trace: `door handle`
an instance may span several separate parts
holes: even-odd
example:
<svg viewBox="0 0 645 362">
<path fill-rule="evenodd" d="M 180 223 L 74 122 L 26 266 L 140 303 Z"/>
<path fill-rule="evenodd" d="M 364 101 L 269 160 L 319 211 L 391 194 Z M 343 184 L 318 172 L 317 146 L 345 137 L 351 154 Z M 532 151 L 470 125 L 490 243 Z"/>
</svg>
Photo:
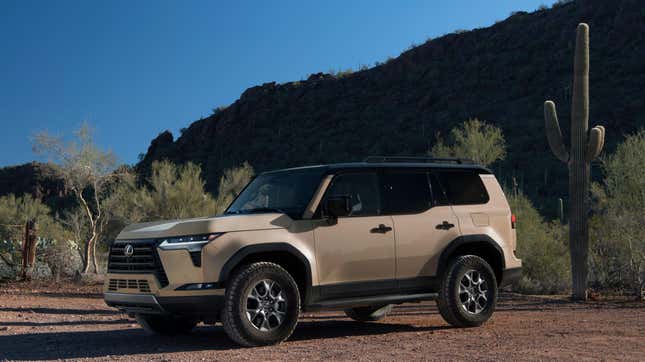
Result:
<svg viewBox="0 0 645 362">
<path fill-rule="evenodd" d="M 446 221 L 443 221 L 443 223 L 436 225 L 436 229 L 441 230 L 448 230 L 454 227 L 455 225 Z"/>
<path fill-rule="evenodd" d="M 370 230 L 371 233 L 386 233 L 392 230 L 392 227 L 387 226 L 384 224 L 380 224 L 379 226 Z"/>
</svg>

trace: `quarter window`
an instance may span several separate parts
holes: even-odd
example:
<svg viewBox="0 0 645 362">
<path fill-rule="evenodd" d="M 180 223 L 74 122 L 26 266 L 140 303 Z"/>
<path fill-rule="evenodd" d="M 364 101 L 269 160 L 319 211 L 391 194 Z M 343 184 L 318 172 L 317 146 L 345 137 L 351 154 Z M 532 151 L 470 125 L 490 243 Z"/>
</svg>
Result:
<svg viewBox="0 0 645 362">
<path fill-rule="evenodd" d="M 454 205 L 483 204 L 487 203 L 489 200 L 489 196 L 479 174 L 473 172 L 455 171 L 442 171 L 436 173 L 447 195 L 449 201 Z"/>
</svg>

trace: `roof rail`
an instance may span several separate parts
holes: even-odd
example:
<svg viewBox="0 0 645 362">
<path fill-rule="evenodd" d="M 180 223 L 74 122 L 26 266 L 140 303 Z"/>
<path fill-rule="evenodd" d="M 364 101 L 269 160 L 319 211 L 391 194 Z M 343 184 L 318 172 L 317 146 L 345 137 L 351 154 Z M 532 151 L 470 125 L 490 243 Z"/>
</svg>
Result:
<svg viewBox="0 0 645 362">
<path fill-rule="evenodd" d="M 372 163 L 386 162 L 399 163 L 444 163 L 467 164 L 476 164 L 472 159 L 458 158 L 447 157 L 439 158 L 435 157 L 411 156 L 369 156 L 363 162 Z"/>
</svg>

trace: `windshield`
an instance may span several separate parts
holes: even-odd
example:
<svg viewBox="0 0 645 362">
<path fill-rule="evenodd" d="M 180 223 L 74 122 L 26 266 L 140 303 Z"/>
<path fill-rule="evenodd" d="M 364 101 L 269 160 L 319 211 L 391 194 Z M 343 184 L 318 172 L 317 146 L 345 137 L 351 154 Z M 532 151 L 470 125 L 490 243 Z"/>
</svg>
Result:
<svg viewBox="0 0 645 362">
<path fill-rule="evenodd" d="M 317 168 L 264 174 L 259 176 L 252 181 L 229 207 L 224 214 L 240 214 L 274 212 L 284 213 L 293 218 L 300 218 L 320 183 L 324 170 Z"/>
</svg>

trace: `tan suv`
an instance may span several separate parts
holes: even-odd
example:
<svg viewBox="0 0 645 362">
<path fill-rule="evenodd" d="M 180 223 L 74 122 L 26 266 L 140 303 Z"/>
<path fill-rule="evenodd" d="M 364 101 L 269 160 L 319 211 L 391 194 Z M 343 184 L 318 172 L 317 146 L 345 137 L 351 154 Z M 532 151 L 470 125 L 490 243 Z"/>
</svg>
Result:
<svg viewBox="0 0 645 362">
<path fill-rule="evenodd" d="M 288 339 L 295 327 L 301 310 L 344 309 L 348 316 L 358 321 L 375 321 L 384 317 L 394 304 L 436 299 L 440 313 L 449 324 L 464 327 L 481 325 L 495 310 L 498 288 L 520 277 L 521 262 L 514 254 L 516 247 L 515 221 L 500 185 L 488 169 L 457 159 L 426 159 L 379 157 L 364 162 L 304 167 L 262 173 L 251 181 L 222 216 L 135 224 L 123 229 L 111 247 L 104 291 L 107 304 L 129 313 L 148 331 L 163 334 L 187 332 L 200 322 L 211 324 L 221 321 L 227 334 L 235 341 L 246 346 L 273 344 Z"/>
</svg>

